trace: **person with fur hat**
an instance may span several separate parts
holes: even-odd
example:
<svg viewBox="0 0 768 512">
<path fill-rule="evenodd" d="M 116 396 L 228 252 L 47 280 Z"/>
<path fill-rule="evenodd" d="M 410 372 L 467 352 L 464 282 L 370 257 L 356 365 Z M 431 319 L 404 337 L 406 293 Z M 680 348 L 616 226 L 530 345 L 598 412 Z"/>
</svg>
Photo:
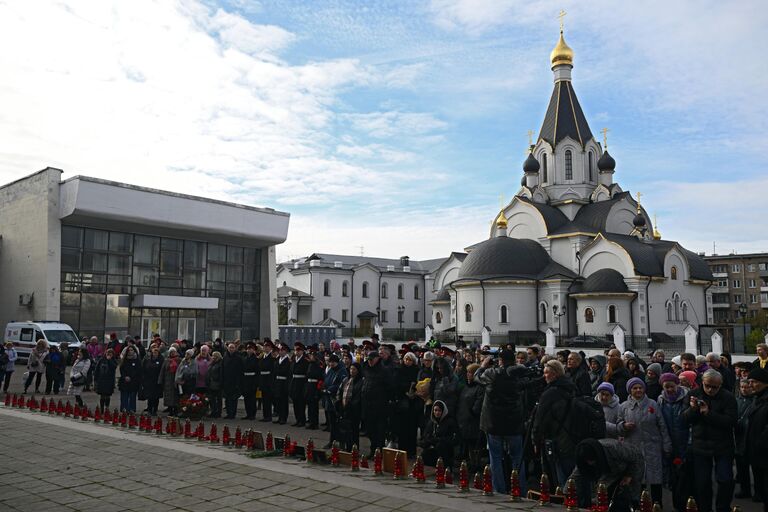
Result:
<svg viewBox="0 0 768 512">
<path fill-rule="evenodd" d="M 636 445 L 644 454 L 645 462 L 645 468 L 642 483 L 650 486 L 651 494 L 653 502 L 662 503 L 663 464 L 662 466 L 663 455 L 671 452 L 671 442 L 667 428 L 657 402 L 646 395 L 646 384 L 641 378 L 633 377 L 627 382 L 626 387 L 629 397 L 619 408 L 617 427 L 625 442 Z"/>
<path fill-rule="evenodd" d="M 645 474 L 645 461 L 643 453 L 636 445 L 619 441 L 615 439 L 585 439 L 578 444 L 575 450 L 576 466 L 570 476 L 578 482 L 583 479 L 592 482 L 604 482 L 607 487 L 608 495 L 611 499 L 610 508 L 611 512 L 628 512 L 638 508 L 641 484 Z M 591 495 L 584 496 L 578 495 L 580 507 L 591 503 Z M 591 493 L 591 486 L 579 485 L 578 488 Z"/>
</svg>

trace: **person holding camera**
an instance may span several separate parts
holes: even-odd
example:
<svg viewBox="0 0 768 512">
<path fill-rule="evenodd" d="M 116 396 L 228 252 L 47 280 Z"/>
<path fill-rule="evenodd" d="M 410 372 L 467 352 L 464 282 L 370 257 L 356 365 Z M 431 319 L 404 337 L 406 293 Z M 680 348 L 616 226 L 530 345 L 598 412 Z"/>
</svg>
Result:
<svg viewBox="0 0 768 512">
<path fill-rule="evenodd" d="M 734 432 L 737 421 L 737 403 L 734 395 L 722 387 L 723 381 L 722 375 L 716 370 L 710 369 L 702 374 L 702 387 L 691 391 L 687 409 L 683 411 L 683 416 L 691 428 L 691 442 L 688 454 L 693 458 L 694 480 L 694 496 L 700 512 L 709 512 L 712 508 L 712 474 L 713 468 L 717 485 L 717 494 L 715 500 L 715 508 L 717 512 L 725 512 L 729 510 L 735 486 L 733 471 L 734 455 L 735 451 Z"/>
<path fill-rule="evenodd" d="M 523 462 L 524 418 L 523 394 L 533 381 L 529 378 L 531 374 L 529 369 L 515 364 L 515 350 L 503 349 L 497 365 L 493 367 L 494 359 L 492 355 L 486 356 L 475 373 L 474 382 L 486 388 L 480 418 L 480 430 L 486 434 L 494 491 L 503 495 L 508 492 L 507 481 L 503 466 L 504 453 L 508 453 L 514 469 L 518 469 L 522 495 L 526 493 L 526 483 L 525 466 Z"/>
</svg>

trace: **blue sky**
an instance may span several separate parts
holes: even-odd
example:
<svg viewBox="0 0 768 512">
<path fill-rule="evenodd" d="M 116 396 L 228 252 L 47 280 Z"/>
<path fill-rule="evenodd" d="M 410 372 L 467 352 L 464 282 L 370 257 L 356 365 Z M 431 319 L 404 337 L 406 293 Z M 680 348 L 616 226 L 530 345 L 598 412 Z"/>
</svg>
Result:
<svg viewBox="0 0 768 512">
<path fill-rule="evenodd" d="M 720 2 L 531 2 L 496 0 L 436 0 L 420 2 L 327 1 L 129 2 L 84 1 L 31 3 L 0 1 L 0 104 L 0 180 L 6 182 L 52 164 L 70 175 L 82 174 L 274 208 L 292 213 L 288 242 L 277 249 L 280 259 L 322 251 L 388 257 L 434 258 L 481 240 L 498 210 L 501 193 L 507 201 L 518 191 L 529 128 L 538 133 L 553 85 L 548 56 L 558 37 L 558 11 L 566 9 L 565 38 L 575 52 L 574 86 L 593 132 L 609 127 L 609 147 L 618 164 L 615 178 L 625 190 L 643 191 L 646 210 L 657 213 L 663 238 L 677 239 L 692 250 L 718 253 L 768 251 L 766 150 L 768 145 L 768 68 L 761 53 L 768 14 L 758 1 Z"/>
</svg>

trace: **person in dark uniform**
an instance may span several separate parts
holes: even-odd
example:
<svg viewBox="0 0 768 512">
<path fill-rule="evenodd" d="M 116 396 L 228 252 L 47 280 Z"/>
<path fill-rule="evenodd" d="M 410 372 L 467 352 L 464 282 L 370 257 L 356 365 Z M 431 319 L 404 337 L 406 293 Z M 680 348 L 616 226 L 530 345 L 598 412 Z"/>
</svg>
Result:
<svg viewBox="0 0 768 512">
<path fill-rule="evenodd" d="M 251 420 L 255 420 L 256 410 L 256 393 L 259 381 L 259 360 L 256 353 L 256 344 L 253 342 L 248 342 L 246 349 L 246 356 L 243 363 L 243 372 L 242 389 L 246 414 L 242 419 Z"/>
<path fill-rule="evenodd" d="M 264 343 L 264 353 L 259 362 L 259 385 L 262 395 L 262 407 L 263 415 L 262 422 L 271 422 L 272 420 L 274 389 L 274 373 L 277 363 L 278 349 L 268 338 Z"/>
<path fill-rule="evenodd" d="M 230 343 L 227 347 L 227 351 L 224 355 L 222 363 L 222 391 L 225 399 L 226 419 L 233 419 L 236 417 L 238 401 L 241 391 L 243 372 L 243 359 L 238 353 L 234 343 Z"/>
<path fill-rule="evenodd" d="M 279 343 L 279 354 L 274 374 L 274 392 L 273 396 L 276 403 L 277 414 L 277 418 L 273 419 L 273 423 L 286 424 L 288 415 L 289 389 L 289 379 L 291 375 L 291 363 L 288 348 L 284 343 Z"/>
<path fill-rule="evenodd" d="M 307 405 L 308 419 L 307 429 L 312 430 L 318 429 L 319 425 L 319 400 L 320 396 L 319 385 L 321 388 L 324 378 L 324 362 L 321 361 L 322 353 L 318 354 L 318 345 L 313 345 L 308 352 L 308 362 L 306 392 L 305 395 Z"/>
<path fill-rule="evenodd" d="M 291 426 L 302 427 L 306 426 L 306 402 L 305 395 L 309 362 L 305 355 L 305 346 L 300 342 L 294 343 L 294 354 L 290 387 L 290 397 L 293 402 L 295 420 L 297 421 Z"/>
</svg>

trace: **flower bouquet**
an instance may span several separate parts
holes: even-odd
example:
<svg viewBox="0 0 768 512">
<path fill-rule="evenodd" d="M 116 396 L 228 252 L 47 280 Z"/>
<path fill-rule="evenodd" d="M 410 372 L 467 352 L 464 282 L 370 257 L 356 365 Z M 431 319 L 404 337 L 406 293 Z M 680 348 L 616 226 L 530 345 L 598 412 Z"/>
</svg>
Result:
<svg viewBox="0 0 768 512">
<path fill-rule="evenodd" d="M 179 416 L 197 420 L 201 419 L 208 414 L 210 403 L 208 398 L 203 393 L 193 393 L 186 397 L 182 397 L 179 401 Z"/>
</svg>

